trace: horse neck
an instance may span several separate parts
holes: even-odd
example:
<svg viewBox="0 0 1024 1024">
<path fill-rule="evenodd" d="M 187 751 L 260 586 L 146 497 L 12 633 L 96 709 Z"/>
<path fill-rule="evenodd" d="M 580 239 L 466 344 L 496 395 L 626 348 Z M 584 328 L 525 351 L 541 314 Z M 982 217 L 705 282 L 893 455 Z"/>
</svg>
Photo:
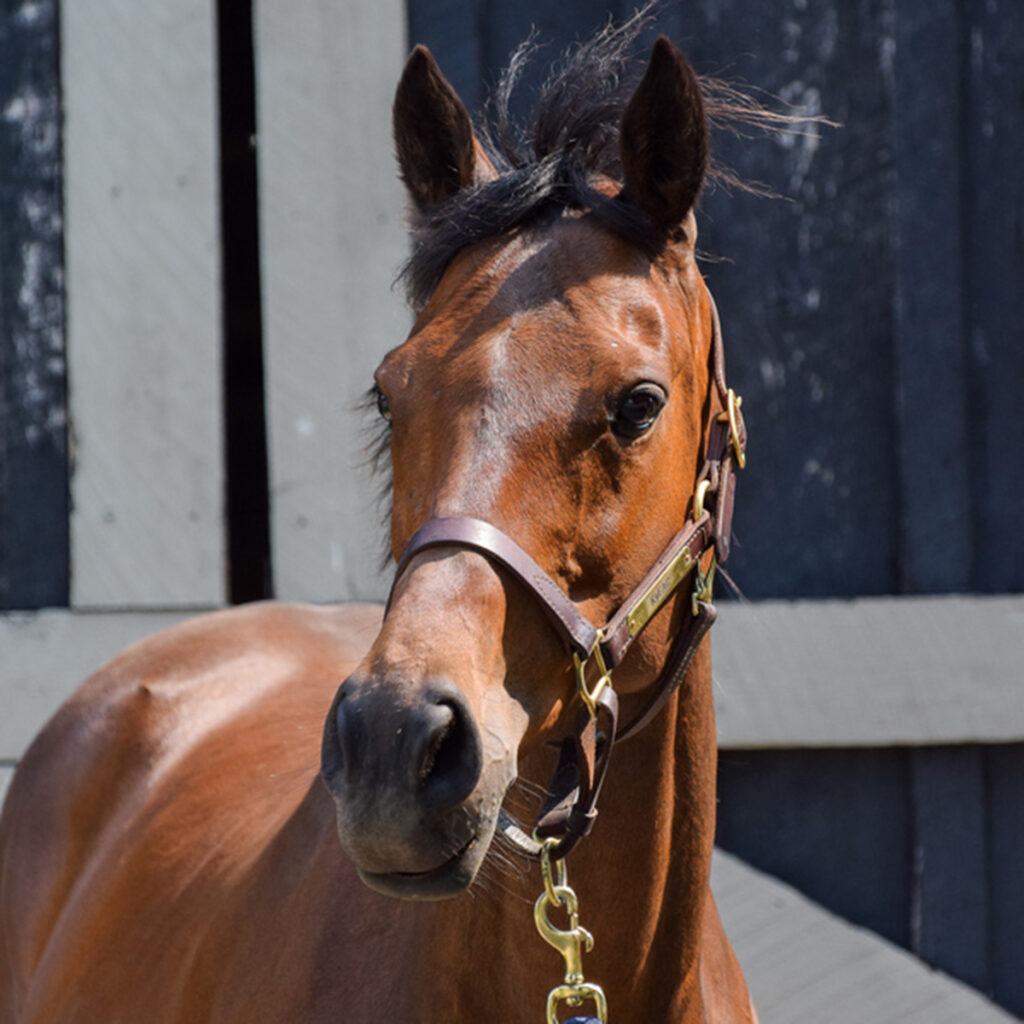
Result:
<svg viewBox="0 0 1024 1024">
<path fill-rule="evenodd" d="M 637 1019 L 704 1020 L 699 974 L 703 936 L 707 935 L 708 879 L 714 828 L 715 736 L 708 645 L 703 644 L 678 695 L 643 732 L 614 752 L 593 833 L 567 858 L 569 881 L 580 899 L 580 922 L 595 936 L 595 950 L 583 958 L 585 976 L 603 984 L 616 1015 Z M 541 890 L 540 870 L 531 866 L 519 878 L 507 877 L 497 864 L 482 881 L 477 896 L 420 907 L 417 951 L 423 1007 L 450 1006 L 457 1019 L 490 1019 L 488 1012 L 517 1021 L 524 992 L 540 978 L 551 987 L 559 982 L 565 965 L 534 929 L 531 904 Z M 540 1020 L 544 1009 L 534 1007 L 523 1020 Z M 530 779 L 530 765 L 523 764 L 524 775 Z"/>
</svg>

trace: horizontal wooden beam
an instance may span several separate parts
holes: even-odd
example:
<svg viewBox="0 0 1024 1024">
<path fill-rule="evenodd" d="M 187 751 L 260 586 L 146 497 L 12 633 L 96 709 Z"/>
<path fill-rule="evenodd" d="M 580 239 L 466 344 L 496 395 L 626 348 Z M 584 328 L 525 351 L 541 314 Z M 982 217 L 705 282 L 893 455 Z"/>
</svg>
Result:
<svg viewBox="0 0 1024 1024">
<path fill-rule="evenodd" d="M 720 745 L 724 748 L 817 747 L 1024 741 L 1024 705 L 1019 698 L 1020 665 L 1024 664 L 1024 596 L 1002 597 L 890 598 L 853 601 L 768 602 L 750 605 L 723 604 L 714 636 L 714 678 Z M 188 617 L 188 612 L 91 613 L 53 610 L 0 616 L 0 648 L 4 653 L 0 692 L 0 763 L 17 760 L 45 720 L 80 681 L 127 644 Z"/>
<path fill-rule="evenodd" d="M 1024 595 L 875 598 L 846 601 L 830 600 L 720 605 L 720 619 L 713 632 L 713 666 L 720 746 L 732 748 L 799 747 L 1006 742 L 1024 739 L 1024 704 L 1019 697 L 1024 656 Z"/>
</svg>

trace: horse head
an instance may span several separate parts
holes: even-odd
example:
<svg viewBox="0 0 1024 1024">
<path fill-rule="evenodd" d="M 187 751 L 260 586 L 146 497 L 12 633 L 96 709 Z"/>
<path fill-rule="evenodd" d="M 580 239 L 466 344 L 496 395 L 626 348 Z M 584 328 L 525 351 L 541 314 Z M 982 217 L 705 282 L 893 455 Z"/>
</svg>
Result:
<svg viewBox="0 0 1024 1024">
<path fill-rule="evenodd" d="M 519 163 L 503 161 L 473 130 L 467 111 L 427 50 L 417 47 L 407 63 L 394 103 L 394 132 L 400 166 L 418 228 L 410 275 L 419 313 L 408 339 L 383 359 L 373 389 L 387 432 L 393 483 L 390 541 L 396 560 L 422 524 L 444 517 L 473 517 L 513 539 L 591 622 L 605 622 L 642 579 L 687 519 L 711 420 L 713 307 L 695 262 L 695 203 L 709 159 L 706 123 L 698 80 L 679 52 L 664 37 L 656 43 L 642 79 L 620 97 L 587 95 L 584 82 L 558 109 L 539 110 L 533 154 Z M 572 660 L 540 601 L 497 560 L 462 545 L 439 544 L 417 550 L 398 574 L 381 631 L 357 669 L 342 683 L 326 720 L 321 773 L 336 803 L 339 838 L 367 885 L 409 899 L 454 895 L 471 885 L 493 839 L 500 808 L 523 763 L 563 733 L 576 703 Z M 616 687 L 628 702 L 658 674 L 686 596 L 673 595 L 616 673 Z"/>
</svg>

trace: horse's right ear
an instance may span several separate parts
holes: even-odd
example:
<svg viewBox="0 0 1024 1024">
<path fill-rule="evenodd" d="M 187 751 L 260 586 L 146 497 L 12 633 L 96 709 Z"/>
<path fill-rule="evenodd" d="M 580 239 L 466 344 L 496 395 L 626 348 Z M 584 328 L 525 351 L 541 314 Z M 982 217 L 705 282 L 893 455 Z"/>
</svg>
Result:
<svg viewBox="0 0 1024 1024">
<path fill-rule="evenodd" d="M 393 131 L 401 176 L 415 205 L 420 209 L 434 205 L 450 197 L 463 188 L 492 180 L 497 174 L 475 136 L 465 107 L 426 47 L 419 45 L 414 49 L 407 62 L 397 89 L 393 107 Z"/>
</svg>

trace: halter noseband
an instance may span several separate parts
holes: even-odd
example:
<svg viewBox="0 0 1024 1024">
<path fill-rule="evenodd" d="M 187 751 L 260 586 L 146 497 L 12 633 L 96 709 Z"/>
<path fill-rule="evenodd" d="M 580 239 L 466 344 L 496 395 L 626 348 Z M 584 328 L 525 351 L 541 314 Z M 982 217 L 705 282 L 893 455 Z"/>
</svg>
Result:
<svg viewBox="0 0 1024 1024">
<path fill-rule="evenodd" d="M 745 465 L 746 431 L 737 395 L 726 386 L 722 336 L 717 309 L 712 297 L 712 386 L 717 390 L 722 409 L 711 422 L 704 462 L 697 479 L 692 509 L 685 523 L 616 613 L 599 630 L 585 617 L 557 583 L 510 537 L 486 521 L 463 516 L 431 519 L 413 535 L 400 558 L 391 592 L 414 556 L 428 547 L 468 547 L 504 567 L 538 600 L 573 656 L 581 705 L 572 731 L 561 741 L 559 761 L 532 839 L 501 812 L 499 827 L 522 852 L 537 856 L 543 840 L 556 840 L 549 852 L 552 860 L 562 859 L 593 826 L 598 795 L 609 763 L 612 746 L 640 732 L 679 687 L 702 639 L 716 618 L 711 587 L 715 566 L 728 558 L 736 471 Z M 618 700 L 611 683 L 611 672 L 620 664 L 631 644 L 688 576 L 694 575 L 692 610 L 672 642 L 668 656 L 644 708 L 624 728 L 618 729 Z M 711 549 L 711 564 L 705 573 L 700 560 Z M 598 676 L 592 684 L 587 682 L 592 661 Z"/>
</svg>

